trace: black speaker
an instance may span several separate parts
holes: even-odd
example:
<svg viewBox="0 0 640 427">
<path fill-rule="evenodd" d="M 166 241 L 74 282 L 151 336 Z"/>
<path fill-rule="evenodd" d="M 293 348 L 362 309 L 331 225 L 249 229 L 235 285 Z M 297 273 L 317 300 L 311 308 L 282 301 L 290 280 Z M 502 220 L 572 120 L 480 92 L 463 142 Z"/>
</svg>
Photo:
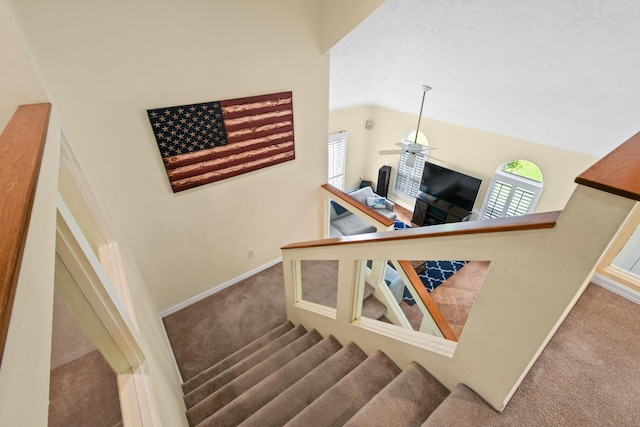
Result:
<svg viewBox="0 0 640 427">
<path fill-rule="evenodd" d="M 377 194 L 383 197 L 387 197 L 388 192 L 388 188 L 390 180 L 391 168 L 390 166 L 384 165 L 379 170 L 376 191 Z"/>
</svg>

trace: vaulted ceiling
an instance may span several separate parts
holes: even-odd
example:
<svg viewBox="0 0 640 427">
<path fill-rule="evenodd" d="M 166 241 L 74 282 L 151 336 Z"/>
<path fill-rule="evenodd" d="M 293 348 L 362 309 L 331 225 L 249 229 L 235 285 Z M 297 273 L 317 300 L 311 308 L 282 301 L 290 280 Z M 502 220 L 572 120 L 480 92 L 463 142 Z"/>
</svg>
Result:
<svg viewBox="0 0 640 427">
<path fill-rule="evenodd" d="M 388 0 L 331 50 L 331 81 L 330 106 L 332 110 L 365 105 L 381 106 L 418 115 L 423 83 L 434 89 L 428 93 L 423 116 L 601 157 L 640 129 L 640 2 L 635 0 L 533 0 L 524 2 L 507 0 Z"/>
</svg>

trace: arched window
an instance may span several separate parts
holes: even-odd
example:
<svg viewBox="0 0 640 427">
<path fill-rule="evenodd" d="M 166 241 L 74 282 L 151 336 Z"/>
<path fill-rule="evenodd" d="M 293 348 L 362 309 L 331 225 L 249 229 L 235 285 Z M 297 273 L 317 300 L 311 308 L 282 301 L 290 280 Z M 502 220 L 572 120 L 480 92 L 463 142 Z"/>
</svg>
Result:
<svg viewBox="0 0 640 427">
<path fill-rule="evenodd" d="M 503 164 L 496 170 L 479 214 L 479 219 L 485 219 L 523 215 L 533 212 L 543 188 L 542 183 L 543 179 L 541 170 L 533 162 L 526 160 L 514 160 Z"/>
<path fill-rule="evenodd" d="M 417 139 L 416 136 L 416 130 L 412 130 L 404 134 L 401 141 L 403 145 L 401 152 L 397 169 L 394 187 L 394 193 L 405 195 L 411 197 L 417 197 L 419 190 L 424 165 L 428 158 L 428 153 L 426 150 L 416 153 L 405 149 L 411 144 L 419 144 L 424 146 L 428 146 L 428 141 L 426 135 L 422 132 L 417 132 Z"/>
</svg>

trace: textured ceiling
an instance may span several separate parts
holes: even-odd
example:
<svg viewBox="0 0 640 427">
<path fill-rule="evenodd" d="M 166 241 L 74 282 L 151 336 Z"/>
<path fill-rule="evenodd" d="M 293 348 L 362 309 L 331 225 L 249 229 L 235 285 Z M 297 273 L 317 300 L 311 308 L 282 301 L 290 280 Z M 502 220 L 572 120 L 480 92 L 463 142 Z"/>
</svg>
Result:
<svg viewBox="0 0 640 427">
<path fill-rule="evenodd" d="M 640 0 L 534 0 L 528 1 L 496 0 L 388 0 L 331 50 L 331 83 L 330 106 L 332 110 L 365 105 L 374 105 L 417 114 L 419 110 L 423 83 L 434 89 L 428 93 L 423 116 L 597 156 L 603 155 L 640 129 Z"/>
</svg>

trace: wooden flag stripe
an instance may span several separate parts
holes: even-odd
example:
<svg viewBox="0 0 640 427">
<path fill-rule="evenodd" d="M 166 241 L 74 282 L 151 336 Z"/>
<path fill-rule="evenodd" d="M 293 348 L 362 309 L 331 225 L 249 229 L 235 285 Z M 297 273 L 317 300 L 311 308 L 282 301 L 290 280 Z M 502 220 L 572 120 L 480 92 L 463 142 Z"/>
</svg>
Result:
<svg viewBox="0 0 640 427">
<path fill-rule="evenodd" d="M 249 140 L 236 143 L 186 154 L 163 158 L 167 171 L 186 165 L 231 155 L 251 149 L 259 148 L 288 141 L 293 141 L 293 130 Z"/>
<path fill-rule="evenodd" d="M 273 123 L 267 123 L 253 127 L 248 128 L 244 128 L 231 132 L 227 132 L 227 136 L 230 143 L 234 139 L 239 137 L 243 137 L 250 134 L 253 138 L 260 137 L 275 133 L 277 133 L 273 131 L 281 132 L 284 130 L 293 130 L 293 124 L 292 120 L 286 120 L 284 121 L 280 121 Z"/>
<path fill-rule="evenodd" d="M 279 144 L 242 152 L 233 155 L 197 163 L 185 166 L 168 171 L 170 181 L 178 180 L 210 172 L 216 170 L 229 168 L 229 167 L 246 163 L 259 159 L 266 158 L 285 152 L 292 151 L 294 145 L 293 140 Z"/>
<path fill-rule="evenodd" d="M 220 108 L 227 118 L 233 118 L 247 115 L 247 111 L 253 114 L 257 114 L 272 111 L 276 111 L 285 109 L 292 110 L 292 99 L 290 96 L 289 98 L 258 102 L 249 104 L 231 105 Z"/>
<path fill-rule="evenodd" d="M 292 91 L 283 92 L 264 95 L 260 95 L 256 96 L 241 98 L 219 101 L 220 106 L 224 108 L 229 106 L 236 105 L 243 105 L 250 104 L 258 102 L 267 101 L 275 99 L 286 98 L 292 98 Z"/>
<path fill-rule="evenodd" d="M 286 120 L 292 120 L 293 116 L 293 110 L 283 110 L 281 111 L 277 111 L 260 114 L 243 116 L 228 120 L 223 113 L 225 129 L 229 133 L 239 129 L 256 126 L 263 124 Z"/>
<path fill-rule="evenodd" d="M 295 154 L 292 150 L 266 159 L 261 159 L 241 165 L 233 166 L 229 168 L 215 171 L 194 177 L 184 179 L 171 182 L 173 191 L 176 192 L 185 190 L 202 185 L 233 177 L 242 174 L 258 170 L 270 166 L 282 163 L 295 159 Z"/>
<path fill-rule="evenodd" d="M 271 135 L 280 135 L 278 134 L 293 132 L 293 124 L 287 121 L 288 122 L 283 122 L 283 127 L 277 127 L 277 126 L 272 129 L 258 132 L 254 133 L 242 133 L 247 129 L 240 129 L 233 132 L 231 136 L 227 136 L 228 145 L 234 145 L 240 143 L 242 143 L 247 140 L 256 140 L 269 137 Z"/>
</svg>

